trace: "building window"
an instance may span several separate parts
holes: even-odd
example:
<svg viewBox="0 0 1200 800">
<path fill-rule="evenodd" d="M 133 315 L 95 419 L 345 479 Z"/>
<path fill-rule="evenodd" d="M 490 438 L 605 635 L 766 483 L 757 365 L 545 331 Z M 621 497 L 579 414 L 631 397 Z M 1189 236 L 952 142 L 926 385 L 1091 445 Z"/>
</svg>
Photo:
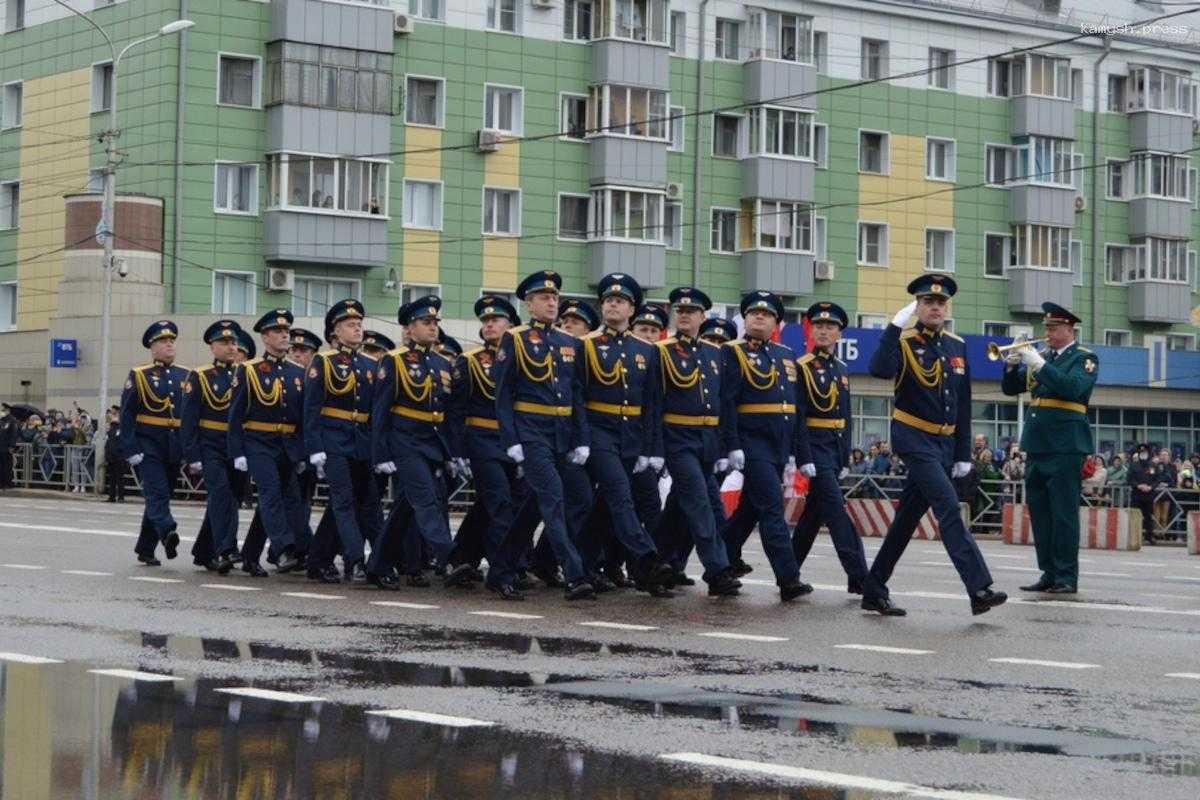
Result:
<svg viewBox="0 0 1200 800">
<path fill-rule="evenodd" d="M 686 122 L 685 109 L 682 107 L 672 106 L 669 113 L 670 118 L 669 122 L 670 140 L 669 150 L 675 152 L 684 152 L 685 148 L 685 120 Z"/>
<path fill-rule="evenodd" d="M 814 217 L 813 222 L 813 240 L 814 255 L 817 260 L 825 260 L 828 258 L 827 247 L 827 218 L 823 217 Z"/>
<path fill-rule="evenodd" d="M 516 33 L 518 29 L 518 0 L 487 0 L 487 29 L 511 33 Z"/>
<path fill-rule="evenodd" d="M 409 179 L 403 180 L 403 227 L 436 230 L 442 230 L 442 192 L 443 186 L 440 181 L 429 181 Z"/>
<path fill-rule="evenodd" d="M 1186 248 L 1187 241 L 1156 238 L 1147 238 L 1140 243 L 1145 253 L 1144 265 L 1140 265 L 1133 279 L 1184 283 L 1188 281 Z"/>
<path fill-rule="evenodd" d="M 566 0 L 564 4 L 563 21 L 563 38 L 572 41 L 585 41 L 591 39 L 593 4 L 592 0 Z"/>
<path fill-rule="evenodd" d="M 864 38 L 861 43 L 861 78 L 868 80 L 878 80 L 884 78 L 888 73 L 888 48 L 887 43 L 883 41 Z"/>
<path fill-rule="evenodd" d="M 954 69 L 953 65 L 955 57 L 955 51 L 936 48 L 930 48 L 928 58 L 928 86 L 932 88 L 950 90 L 954 88 Z"/>
<path fill-rule="evenodd" d="M 813 235 L 813 217 L 811 204 L 756 199 L 743 201 L 742 216 L 750 226 L 750 246 L 758 249 L 810 253 L 814 252 Z"/>
<path fill-rule="evenodd" d="M 889 134 L 881 132 L 860 131 L 859 138 L 859 171 L 864 173 L 879 174 L 884 174 L 888 173 L 889 155 Z"/>
<path fill-rule="evenodd" d="M 671 12 L 669 43 L 671 53 L 677 55 L 681 56 L 685 54 L 686 42 L 686 12 L 679 11 Z"/>
<path fill-rule="evenodd" d="M 739 158 L 739 136 L 742 117 L 734 115 L 717 113 L 713 115 L 714 132 L 713 137 L 713 155 L 717 157 Z"/>
<path fill-rule="evenodd" d="M 954 181 L 956 176 L 955 153 L 956 153 L 955 141 L 946 139 L 926 138 L 926 178 L 931 180 Z"/>
<path fill-rule="evenodd" d="M 588 236 L 588 227 L 590 196 L 586 195 L 569 194 L 559 193 L 558 234 L 559 239 L 586 240 Z"/>
<path fill-rule="evenodd" d="M 16 329 L 17 288 L 17 282 L 0 283 L 0 331 L 10 331 Z"/>
<path fill-rule="evenodd" d="M 1073 186 L 1072 169 L 1073 144 L 1072 140 L 1036 136 L 1015 137 L 1016 171 L 1016 181 L 1057 186 Z"/>
<path fill-rule="evenodd" d="M 888 321 L 885 315 L 881 314 L 867 313 L 856 313 L 856 327 L 866 329 L 876 329 L 880 330 L 885 329 Z"/>
<path fill-rule="evenodd" d="M 1025 73 L 1028 78 L 1027 91 L 1014 92 L 1014 94 L 1026 94 L 1063 99 L 1071 99 L 1072 91 L 1070 60 L 1034 53 L 1024 54 L 1025 64 Z"/>
<path fill-rule="evenodd" d="M 857 260 L 860 265 L 867 266 L 886 266 L 888 255 L 888 226 L 882 223 L 858 222 L 858 251 Z"/>
<path fill-rule="evenodd" d="M 950 229 L 940 229 L 926 228 L 925 235 L 925 269 L 940 272 L 951 272 L 955 271 L 954 231 Z"/>
<path fill-rule="evenodd" d="M 1014 147 L 1003 145 L 986 145 L 985 152 L 985 160 L 986 180 L 989 185 L 1005 188 L 1018 178 L 1016 152 Z"/>
<path fill-rule="evenodd" d="M 1132 155 L 1129 163 L 1133 174 L 1132 197 L 1154 197 L 1167 199 L 1190 200 L 1188 181 L 1190 161 L 1188 156 L 1163 155 L 1150 153 L 1137 153 Z"/>
<path fill-rule="evenodd" d="M 359 289 L 357 281 L 344 281 L 297 276 L 293 293 L 292 311 L 296 316 L 315 317 L 323 317 L 332 305 L 344 299 L 358 297 Z"/>
<path fill-rule="evenodd" d="M 442 0 L 409 0 L 409 14 L 414 17 L 419 18 L 437 21 L 442 21 L 444 10 Z"/>
<path fill-rule="evenodd" d="M 729 209 L 713 208 L 711 219 L 711 237 L 710 250 L 715 253 L 737 253 L 737 222 L 738 214 L 737 210 Z"/>
<path fill-rule="evenodd" d="M 1200 171 L 1196 168 L 1189 168 L 1188 173 L 1188 184 L 1192 207 L 1194 210 L 1200 208 L 1200 189 L 1198 189 L 1198 179 L 1200 179 Z"/>
<path fill-rule="evenodd" d="M 1132 340 L 1132 335 L 1130 331 L 1120 330 L 1104 330 L 1104 341 L 1106 346 L 1115 347 L 1127 347 L 1131 346 Z"/>
<path fill-rule="evenodd" d="M 237 272 L 215 271 L 213 275 L 212 313 L 223 314 L 251 315 L 255 312 L 256 290 L 256 277 L 254 272 Z"/>
<path fill-rule="evenodd" d="M 490 130 L 516 135 L 520 135 L 522 130 L 522 110 L 523 90 L 519 88 L 485 85 L 484 128 Z"/>
<path fill-rule="evenodd" d="M 813 60 L 818 72 L 824 74 L 828 72 L 828 32 L 814 32 L 813 37 Z"/>
<path fill-rule="evenodd" d="M 600 134 L 611 134 L 661 140 L 668 140 L 668 94 L 664 91 L 632 87 L 608 85 L 599 85 L 590 87 L 588 105 L 591 116 L 588 127 Z"/>
<path fill-rule="evenodd" d="M 715 35 L 715 57 L 719 59 L 734 60 L 739 60 L 739 35 L 740 23 L 734 20 L 719 18 L 716 20 Z"/>
<path fill-rule="evenodd" d="M 1128 186 L 1125 179 L 1127 162 L 1119 159 L 1107 159 L 1106 199 L 1115 200 L 1123 200 L 1128 199 Z"/>
<path fill-rule="evenodd" d="M 214 212 L 257 215 L 258 207 L 258 164 L 246 164 L 216 163 L 215 172 Z"/>
<path fill-rule="evenodd" d="M 1195 335 L 1189 334 L 1167 334 L 1167 349 L 1170 351 L 1190 351 L 1195 349 L 1196 345 Z"/>
<path fill-rule="evenodd" d="M 1107 78 L 1107 95 L 1106 110 L 1110 112 L 1121 113 L 1125 111 L 1126 105 L 1127 75 L 1120 75 L 1110 74 Z"/>
<path fill-rule="evenodd" d="M 991 339 L 1009 337 L 1009 333 L 1010 327 L 1009 323 L 1001 322 L 985 322 L 983 324 L 983 336 Z"/>
<path fill-rule="evenodd" d="M 1010 234 L 999 234 L 987 233 L 985 237 L 985 277 L 1004 277 L 1007 268 L 1016 265 L 1016 249 L 1015 238 Z"/>
<path fill-rule="evenodd" d="M 1128 88 L 1128 110 L 1152 110 L 1191 115 L 1197 114 L 1197 85 L 1188 75 L 1167 70 L 1151 67 L 1141 67 L 1130 70 Z"/>
<path fill-rule="evenodd" d="M 293 210 L 312 210 L 346 214 L 388 215 L 388 180 L 389 166 L 386 162 L 335 158 L 314 155 L 287 153 L 268 154 L 268 206 Z"/>
<path fill-rule="evenodd" d="M 813 123 L 813 157 L 816 163 L 816 168 L 821 169 L 828 169 L 828 125 L 821 123 Z"/>
<path fill-rule="evenodd" d="M 563 93 L 560 97 L 560 133 L 565 139 L 584 140 L 588 132 L 587 112 L 588 108 L 588 97 L 584 95 L 568 94 Z"/>
<path fill-rule="evenodd" d="M 662 223 L 664 216 L 664 205 L 665 197 L 664 193 L 618 188 L 603 187 L 592 190 L 589 226 L 592 239 L 622 239 L 658 243 L 663 242 Z"/>
<path fill-rule="evenodd" d="M 1070 249 L 1069 258 L 1073 281 L 1074 286 L 1084 286 L 1083 259 L 1083 241 L 1071 239 L 1070 242 Z"/>
<path fill-rule="evenodd" d="M 7 4 L 7 10 L 5 24 L 5 32 L 11 32 L 23 29 L 25 27 L 26 15 L 26 0 L 10 0 Z"/>
<path fill-rule="evenodd" d="M 1197 270 L 1198 264 L 1198 255 L 1196 250 L 1187 250 L 1187 262 L 1188 282 L 1193 292 L 1197 291 L 1199 278 Z"/>
<path fill-rule="evenodd" d="M 283 103 L 339 110 L 386 114 L 392 114 L 393 56 L 389 54 L 284 41 L 267 44 L 266 105 Z"/>
<path fill-rule="evenodd" d="M 662 44 L 668 44 L 669 22 L 667 15 L 669 0 L 594 0 L 593 38 L 615 38 Z"/>
<path fill-rule="evenodd" d="M 1013 227 L 1017 246 L 1016 251 L 1017 265 L 1024 267 L 1036 267 L 1066 271 L 1070 269 L 1069 252 L 1070 228 L 1042 225 L 1018 225 Z"/>
<path fill-rule="evenodd" d="M 20 183 L 15 181 L 0 183 L 0 230 L 8 229 L 13 230 L 18 229 L 20 220 L 19 212 L 20 196 Z"/>
<path fill-rule="evenodd" d="M 91 81 L 91 109 L 92 113 L 107 111 L 112 107 L 113 74 L 111 61 L 93 65 Z"/>
<path fill-rule="evenodd" d="M 444 126 L 444 80 L 439 78 L 408 76 L 406 82 L 405 120 L 407 124 L 437 127 Z"/>
<path fill-rule="evenodd" d="M 260 88 L 261 72 L 261 60 L 256 57 L 222 54 L 218 55 L 218 104 L 257 108 L 261 103 Z"/>
<path fill-rule="evenodd" d="M 1106 248 L 1106 282 L 1113 284 L 1124 284 L 1145 270 L 1139 265 L 1144 259 L 1144 251 L 1141 247 L 1130 245 L 1116 245 L 1108 244 Z"/>
<path fill-rule="evenodd" d="M 1076 196 L 1081 198 L 1084 194 L 1084 158 L 1082 153 L 1074 152 L 1071 158 L 1071 182 L 1075 189 Z"/>
<path fill-rule="evenodd" d="M 683 208 L 682 203 L 674 201 L 667 201 L 664 206 L 664 239 L 668 250 L 682 250 L 683 244 Z"/>
<path fill-rule="evenodd" d="M 521 190 L 487 187 L 483 188 L 483 219 L 482 232 L 487 235 L 506 236 L 519 236 L 521 216 Z"/>
<path fill-rule="evenodd" d="M 1 107 L 0 112 L 0 127 L 5 129 L 17 127 L 22 124 L 23 86 L 21 81 L 7 83 L 3 87 L 3 94 L 0 100 Z"/>
<path fill-rule="evenodd" d="M 814 114 L 792 109 L 762 106 L 750 110 L 749 152 L 753 154 L 764 154 L 792 158 L 812 159 L 812 129 Z"/>
<path fill-rule="evenodd" d="M 429 296 L 434 296 L 441 297 L 442 294 L 440 285 L 422 285 L 407 283 L 401 285 L 400 292 L 400 304 L 405 305 L 419 299 Z"/>
<path fill-rule="evenodd" d="M 767 10 L 754 9 L 749 12 L 749 54 L 752 59 L 759 58 L 772 59 L 803 63 L 812 63 L 812 17 Z"/>
</svg>

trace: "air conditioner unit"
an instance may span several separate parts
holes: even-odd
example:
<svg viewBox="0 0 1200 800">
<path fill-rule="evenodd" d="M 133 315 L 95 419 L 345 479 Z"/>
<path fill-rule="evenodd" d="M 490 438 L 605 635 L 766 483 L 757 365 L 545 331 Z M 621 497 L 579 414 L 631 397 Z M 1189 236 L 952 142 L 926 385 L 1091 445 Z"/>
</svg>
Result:
<svg viewBox="0 0 1200 800">
<path fill-rule="evenodd" d="M 394 14 L 393 25 L 393 32 L 396 34 L 407 34 L 412 33 L 414 29 L 414 25 L 412 17 L 407 14 L 397 12 Z"/>
<path fill-rule="evenodd" d="M 485 129 L 479 129 L 477 137 L 477 151 L 483 153 L 496 152 L 499 148 L 501 140 L 501 134 L 497 131 Z"/>
<path fill-rule="evenodd" d="M 1086 208 L 1086 198 L 1082 195 L 1076 195 L 1074 203 L 1075 212 L 1079 213 L 1083 212 Z"/>
<path fill-rule="evenodd" d="M 277 268 L 268 268 L 266 291 L 281 292 L 290 292 L 294 290 L 295 282 L 295 271 L 291 269 Z"/>
<path fill-rule="evenodd" d="M 556 6 L 555 0 L 533 0 L 532 4 L 535 9 L 552 9 Z"/>
<path fill-rule="evenodd" d="M 666 198 L 672 200 L 680 198 L 682 196 L 683 190 L 682 184 L 677 182 L 672 182 L 667 184 L 666 189 Z"/>
<path fill-rule="evenodd" d="M 814 261 L 814 279 L 819 280 L 833 280 L 835 277 L 835 262 L 826 260 L 824 261 Z"/>
</svg>

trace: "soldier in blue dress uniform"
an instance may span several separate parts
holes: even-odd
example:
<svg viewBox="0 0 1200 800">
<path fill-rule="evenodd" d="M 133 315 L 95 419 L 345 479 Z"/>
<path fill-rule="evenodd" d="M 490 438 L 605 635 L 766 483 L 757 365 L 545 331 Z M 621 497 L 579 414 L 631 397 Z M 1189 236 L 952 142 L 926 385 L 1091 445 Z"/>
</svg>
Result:
<svg viewBox="0 0 1200 800">
<path fill-rule="evenodd" d="M 737 328 L 731 321 L 719 317 L 713 317 L 704 320 L 699 329 L 699 339 L 719 345 L 737 338 Z"/>
<path fill-rule="evenodd" d="M 889 599 L 886 584 L 925 511 L 931 508 L 940 528 L 940 537 L 967 590 L 973 614 L 981 614 L 1006 601 L 1006 594 L 991 591 L 992 579 L 979 549 L 962 520 L 952 479 L 966 476 L 971 469 L 971 388 L 965 341 L 942 328 L 950 301 L 958 287 L 951 277 L 933 272 L 914 279 L 906 290 L 917 298 L 898 312 L 882 335 L 868 367 L 872 376 L 895 381 L 894 407 L 891 428 L 892 450 L 902 458 L 908 471 L 897 511 L 871 568 L 872 583 L 864 586 L 863 608 L 887 615 L 904 615 Z M 915 328 L 903 330 L 915 312 L 918 322 Z"/>
<path fill-rule="evenodd" d="M 312 504 L 318 480 L 315 469 L 307 468 L 299 475 L 300 492 L 303 508 L 302 513 L 304 524 L 303 532 L 296 542 L 297 557 L 305 561 L 313 536 L 311 525 Z M 321 340 L 314 332 L 292 326 L 290 333 L 289 359 L 299 365 L 306 374 L 314 356 L 321 346 Z M 331 516 L 326 525 L 333 524 Z"/>
<path fill-rule="evenodd" d="M 170 511 L 170 499 L 182 456 L 182 446 L 179 434 L 183 390 L 188 374 L 188 369 L 174 364 L 178 327 L 171 320 L 160 320 L 151 324 L 143 334 L 142 345 L 150 351 L 152 362 L 132 369 L 125 384 L 120 403 L 120 453 L 137 472 L 145 503 L 140 533 L 134 550 L 142 564 L 157 566 L 161 563 L 155 556 L 156 547 L 161 542 L 168 559 L 176 558 L 179 541 L 176 521 Z"/>
<path fill-rule="evenodd" d="M 370 330 L 365 330 L 361 350 L 364 354 L 373 358 L 377 361 L 381 359 L 390 351 L 396 349 L 396 344 L 392 339 L 381 333 Z"/>
<path fill-rule="evenodd" d="M 181 435 L 184 458 L 193 474 L 203 474 L 206 494 L 206 514 L 192 549 L 194 564 L 226 575 L 233 567 L 232 554 L 237 552 L 238 507 L 233 491 L 234 471 L 228 453 L 227 431 L 238 336 L 241 329 L 235 320 L 221 319 L 206 328 L 203 338 L 213 354 L 213 364 L 193 370 L 184 383 Z"/>
<path fill-rule="evenodd" d="M 744 471 L 744 482 L 738 511 L 757 520 L 764 550 L 773 570 L 782 600 L 789 601 L 812 590 L 801 581 L 783 511 L 782 476 L 784 468 L 795 455 L 797 369 L 793 350 L 770 339 L 783 315 L 782 301 L 772 292 L 757 290 L 744 295 L 740 305 L 745 324 L 745 337 L 723 345 L 721 397 L 721 440 L 731 468 Z M 736 515 L 726 524 L 725 534 L 727 543 Z M 740 540 L 736 549 L 740 554 Z"/>
</svg>

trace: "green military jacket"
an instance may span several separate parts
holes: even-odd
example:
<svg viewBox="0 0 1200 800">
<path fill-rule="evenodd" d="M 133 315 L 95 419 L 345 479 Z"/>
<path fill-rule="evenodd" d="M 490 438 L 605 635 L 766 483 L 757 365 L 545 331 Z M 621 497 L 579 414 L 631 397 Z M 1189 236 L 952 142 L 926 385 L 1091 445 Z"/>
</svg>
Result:
<svg viewBox="0 0 1200 800">
<path fill-rule="evenodd" d="M 1089 454 L 1094 452 L 1093 438 L 1086 411 L 1099 369 L 1098 355 L 1088 349 L 1073 343 L 1052 360 L 1048 355 L 1044 366 L 1033 375 L 1025 365 L 1006 366 L 1001 383 L 1002 392 L 1013 397 L 1029 390 L 1032 401 L 1026 412 L 1020 447 L 1026 453 Z M 1057 404 L 1070 404 L 1074 408 L 1064 408 Z"/>
</svg>

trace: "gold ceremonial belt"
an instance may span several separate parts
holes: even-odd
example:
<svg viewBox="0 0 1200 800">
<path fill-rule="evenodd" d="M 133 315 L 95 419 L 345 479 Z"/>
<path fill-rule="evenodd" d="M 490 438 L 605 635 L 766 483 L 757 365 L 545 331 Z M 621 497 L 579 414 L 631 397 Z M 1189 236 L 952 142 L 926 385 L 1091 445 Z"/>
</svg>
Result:
<svg viewBox="0 0 1200 800">
<path fill-rule="evenodd" d="M 369 414 L 365 412 L 350 411 L 342 409 L 330 407 L 322 407 L 320 411 L 321 415 L 328 417 L 350 421 L 357 423 L 364 423 L 369 421 Z"/>
<path fill-rule="evenodd" d="M 199 427 L 215 431 L 228 431 L 228 424 L 222 421 L 205 419 L 200 419 L 198 422 Z"/>
<path fill-rule="evenodd" d="M 571 416 L 573 410 L 571 406 L 559 406 L 523 401 L 515 401 L 513 407 L 515 411 L 552 416 Z"/>
<path fill-rule="evenodd" d="M 1088 409 L 1085 404 L 1069 401 L 1051 398 L 1033 398 L 1030 405 L 1034 407 L 1045 407 L 1056 408 L 1086 414 Z"/>
<path fill-rule="evenodd" d="M 285 423 L 270 423 L 254 421 L 245 421 L 243 424 L 243 429 L 269 433 L 295 433 L 297 428 L 295 424 Z"/>
<path fill-rule="evenodd" d="M 589 410 L 611 415 L 632 416 L 640 416 L 642 412 L 641 406 L 605 403 L 597 401 L 587 401 L 584 406 Z"/>
<path fill-rule="evenodd" d="M 179 419 L 139 414 L 135 418 L 137 423 L 163 427 L 176 428 L 180 427 L 181 423 Z"/>
<path fill-rule="evenodd" d="M 824 418 L 806 417 L 806 425 L 813 428 L 836 429 L 844 429 L 846 424 L 844 419 L 840 418 L 835 419 L 831 418 Z"/>
<path fill-rule="evenodd" d="M 465 420 L 467 425 L 469 426 L 491 430 L 499 430 L 499 420 L 486 417 L 472 416 L 467 416 Z"/>
<path fill-rule="evenodd" d="M 398 404 L 391 406 L 390 410 L 393 414 L 410 419 L 426 422 L 439 423 L 444 420 L 444 413 L 440 411 L 427 411 L 409 408 Z"/>
<path fill-rule="evenodd" d="M 735 407 L 738 413 L 754 414 L 789 413 L 795 413 L 795 405 L 786 403 L 754 403 L 750 404 L 740 404 Z"/>
<path fill-rule="evenodd" d="M 662 419 L 664 423 L 669 424 L 689 426 L 715 426 L 719 425 L 719 416 L 686 415 L 671 413 L 664 413 Z"/>
<path fill-rule="evenodd" d="M 894 420 L 898 421 L 922 431 L 931 434 L 948 436 L 954 434 L 957 425 L 951 424 L 938 424 L 927 421 L 899 409 L 895 409 L 892 416 Z"/>
</svg>

